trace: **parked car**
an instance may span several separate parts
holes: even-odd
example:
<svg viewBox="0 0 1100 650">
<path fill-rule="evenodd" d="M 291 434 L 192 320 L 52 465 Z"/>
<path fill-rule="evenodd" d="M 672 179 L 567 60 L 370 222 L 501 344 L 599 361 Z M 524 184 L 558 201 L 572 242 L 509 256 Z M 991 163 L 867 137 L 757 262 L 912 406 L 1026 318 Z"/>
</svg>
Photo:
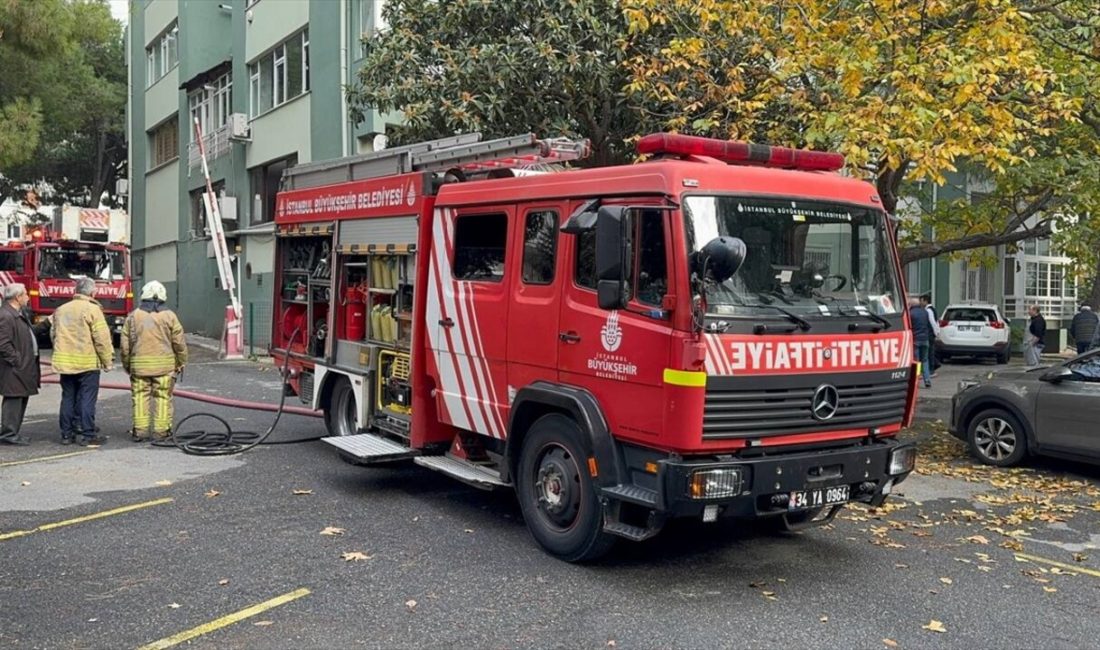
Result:
<svg viewBox="0 0 1100 650">
<path fill-rule="evenodd" d="M 993 372 L 983 377 L 959 382 L 958 390 L 952 399 L 951 433 L 968 444 L 973 455 L 983 463 L 1000 466 L 1015 465 L 1028 455 L 1046 455 L 1100 463 L 1100 350 L 1092 350 L 1058 365 L 1027 370 Z"/>
<path fill-rule="evenodd" d="M 1011 354 L 1010 331 L 1006 321 L 1002 318 L 997 305 L 985 303 L 948 304 L 939 323 L 940 331 L 936 338 L 934 351 L 941 363 L 955 357 L 993 358 L 1000 364 L 1008 363 Z"/>
</svg>

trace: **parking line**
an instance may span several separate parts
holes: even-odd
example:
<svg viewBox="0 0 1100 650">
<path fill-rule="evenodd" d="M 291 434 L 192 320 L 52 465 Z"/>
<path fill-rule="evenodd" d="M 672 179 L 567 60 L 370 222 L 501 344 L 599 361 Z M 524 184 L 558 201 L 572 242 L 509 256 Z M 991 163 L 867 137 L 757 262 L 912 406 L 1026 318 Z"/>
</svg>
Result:
<svg viewBox="0 0 1100 650">
<path fill-rule="evenodd" d="M 0 462 L 0 467 L 5 467 L 61 459 L 96 452 L 92 449 L 47 456 L 39 457 L 15 461 Z"/>
<path fill-rule="evenodd" d="M 271 599 L 190 629 L 140 647 L 138 650 L 162 650 L 246 619 L 278 606 L 285 604 L 305 596 L 312 592 L 307 588 L 299 588 L 299 589 Z"/>
<path fill-rule="evenodd" d="M 42 525 L 30 530 L 18 530 L 0 534 L 0 541 L 4 541 L 36 533 L 41 532 L 111 516 L 149 507 L 172 502 L 173 498 L 162 498 L 145 502 L 130 505 L 62 521 Z"/>
<path fill-rule="evenodd" d="M 1100 578 L 1100 571 L 1080 566 L 1076 566 L 1061 562 L 1019 552 L 1015 553 L 1016 557 L 1030 561 L 1052 565 L 1066 570 L 1084 574 L 1094 577 Z"/>
</svg>

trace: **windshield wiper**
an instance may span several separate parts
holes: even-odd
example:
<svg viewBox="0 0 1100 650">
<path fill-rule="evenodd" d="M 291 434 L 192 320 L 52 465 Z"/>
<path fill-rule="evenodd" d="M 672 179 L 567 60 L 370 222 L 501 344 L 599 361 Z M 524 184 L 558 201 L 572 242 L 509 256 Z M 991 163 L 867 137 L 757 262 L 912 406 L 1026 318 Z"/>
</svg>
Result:
<svg viewBox="0 0 1100 650">
<path fill-rule="evenodd" d="M 786 319 L 795 324 L 803 331 L 807 331 L 812 328 L 809 322 L 786 309 L 777 305 L 771 304 L 745 304 L 740 306 L 751 308 L 769 308 L 780 312 Z"/>
<path fill-rule="evenodd" d="M 859 316 L 870 319 L 881 325 L 883 329 L 888 329 L 892 327 L 892 323 L 888 320 L 867 310 L 863 310 L 855 309 L 854 313 L 844 310 L 843 307 L 838 305 L 838 313 L 844 316 Z M 857 329 L 859 325 L 855 323 L 853 323 L 849 325 L 849 330 Z"/>
</svg>

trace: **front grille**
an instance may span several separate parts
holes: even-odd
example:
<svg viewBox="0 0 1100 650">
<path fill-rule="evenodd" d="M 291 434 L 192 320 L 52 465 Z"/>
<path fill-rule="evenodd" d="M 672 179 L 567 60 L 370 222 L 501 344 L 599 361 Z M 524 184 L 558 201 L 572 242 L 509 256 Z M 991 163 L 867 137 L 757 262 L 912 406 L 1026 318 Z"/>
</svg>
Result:
<svg viewBox="0 0 1100 650">
<path fill-rule="evenodd" d="M 756 382 L 756 387 L 740 378 L 733 387 L 729 381 L 708 381 L 704 410 L 703 435 L 705 439 L 739 438 L 847 429 L 860 429 L 899 423 L 903 417 L 907 402 L 908 379 L 893 379 L 873 382 L 865 375 L 846 377 L 834 375 L 827 378 L 802 377 L 772 378 Z M 816 420 L 812 413 L 812 401 L 817 388 L 823 384 L 835 386 L 839 399 L 835 415 L 827 420 Z M 785 387 L 770 387 L 785 380 L 797 384 Z"/>
</svg>

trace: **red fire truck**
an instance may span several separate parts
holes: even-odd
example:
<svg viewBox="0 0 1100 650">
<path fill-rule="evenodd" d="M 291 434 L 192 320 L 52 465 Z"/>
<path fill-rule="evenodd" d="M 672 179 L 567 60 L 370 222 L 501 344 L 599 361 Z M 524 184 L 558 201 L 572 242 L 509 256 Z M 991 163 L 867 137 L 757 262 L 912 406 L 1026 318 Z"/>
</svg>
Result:
<svg viewBox="0 0 1100 650">
<path fill-rule="evenodd" d="M 646 163 L 536 174 L 529 170 L 585 155 L 588 143 L 520 137 L 483 142 L 473 135 L 297 167 L 287 171 L 276 208 L 278 317 L 274 329 L 274 356 L 281 362 L 290 354 L 290 384 L 302 401 L 325 411 L 331 442 L 347 461 L 366 464 L 411 461 L 482 488 L 514 487 L 532 536 L 551 554 L 572 562 L 598 557 L 618 538 L 646 540 L 671 517 L 765 517 L 790 529 L 828 522 L 849 500 L 878 505 L 913 468 L 916 450 L 895 437 L 912 416 L 916 391 L 912 343 L 892 229 L 873 186 L 835 173 L 844 163 L 840 155 L 658 133 L 639 140 Z"/>
<path fill-rule="evenodd" d="M 125 214 L 120 211 L 97 210 L 65 207 L 61 215 L 61 228 L 53 229 L 44 224 L 23 227 L 23 238 L 0 243 L 0 286 L 16 282 L 24 284 L 30 297 L 30 308 L 35 322 L 44 319 L 58 307 L 73 297 L 77 278 L 89 277 L 96 281 L 95 297 L 102 307 L 111 330 L 117 335 L 127 314 L 132 310 L 132 286 L 129 268 L 129 252 L 126 245 L 110 237 L 126 230 Z"/>
</svg>

